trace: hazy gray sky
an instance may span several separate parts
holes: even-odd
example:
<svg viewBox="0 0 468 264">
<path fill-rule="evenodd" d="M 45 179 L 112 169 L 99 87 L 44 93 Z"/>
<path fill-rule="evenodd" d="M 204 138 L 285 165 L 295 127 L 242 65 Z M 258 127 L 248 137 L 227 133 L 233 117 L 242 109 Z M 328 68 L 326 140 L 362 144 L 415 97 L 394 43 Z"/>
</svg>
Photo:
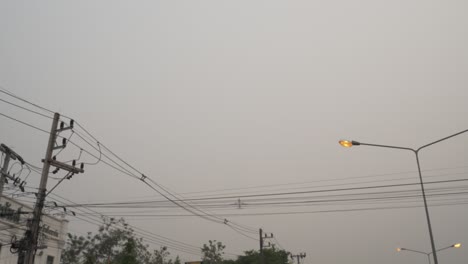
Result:
<svg viewBox="0 0 468 264">
<path fill-rule="evenodd" d="M 307 187 L 356 182 L 356 177 L 415 171 L 415 162 L 410 153 L 372 148 L 343 149 L 336 142 L 342 137 L 368 142 L 416 147 L 467 128 L 468 98 L 468 22 L 466 1 L 115 1 L 5 1 L 0 2 L 0 86 L 18 95 L 74 118 L 114 151 L 153 179 L 179 193 L 291 183 L 308 182 Z M 427 263 L 424 256 L 394 252 L 398 246 L 424 251 L 431 251 L 423 208 L 393 210 L 235 217 L 234 221 L 273 232 L 283 247 L 295 253 L 308 252 L 304 263 L 383 263 Z M 61 184 L 56 193 L 76 202 L 116 201 L 160 197 L 139 182 L 101 164 L 86 167 L 86 173 Z M 193 217 L 175 218 L 128 218 L 130 223 L 156 233 L 195 245 L 201 245 L 213 238 L 227 244 L 227 251 L 235 253 L 258 247 L 257 243 L 234 232 L 227 227 Z M 467 134 L 427 149 L 420 157 L 424 170 L 445 169 L 425 172 L 426 176 L 441 176 L 432 180 L 467 178 Z M 430 207 L 437 248 L 457 242 L 468 242 L 466 205 Z M 0 141 L 12 147 L 31 163 L 39 165 L 45 151 L 48 136 L 1 117 Z M 0 111 L 46 129 L 50 129 L 50 120 L 26 113 L 0 102 Z M 468 249 L 442 251 L 439 257 L 441 263 L 461 263 L 468 258 Z M 71 218 L 70 231 L 85 232 L 95 227 Z M 315 206 L 296 208 L 270 208 L 259 210 L 267 212 L 294 211 L 315 211 Z M 407 183 L 417 181 L 416 172 L 402 175 L 412 180 L 391 181 Z M 77 157 L 78 149 L 63 154 L 63 159 Z M 291 186 L 280 185 L 274 191 L 291 191 Z M 38 178 L 35 174 L 28 185 L 37 185 Z M 172 251 L 187 260 L 195 257 Z M 336 178 L 348 181 L 316 182 Z M 166 213 L 156 208 L 150 212 Z M 95 159 L 84 156 L 90 163 Z M 339 206 L 332 209 L 353 207 Z"/>
</svg>

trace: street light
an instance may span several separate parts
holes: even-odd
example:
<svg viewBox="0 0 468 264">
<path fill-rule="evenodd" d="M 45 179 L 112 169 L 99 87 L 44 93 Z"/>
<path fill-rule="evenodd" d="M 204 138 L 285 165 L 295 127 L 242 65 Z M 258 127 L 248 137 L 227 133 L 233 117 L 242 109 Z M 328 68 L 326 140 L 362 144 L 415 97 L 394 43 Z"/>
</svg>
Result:
<svg viewBox="0 0 468 264">
<path fill-rule="evenodd" d="M 434 253 L 434 252 L 438 252 L 451 248 L 459 248 L 461 247 L 461 243 L 457 243 L 447 247 L 439 249 L 433 252 L 430 252 L 428 253 L 416 250 L 409 249 L 405 248 L 397 248 L 397 252 L 405 251 L 409 251 L 410 252 L 422 254 L 427 256 L 429 264 L 431 264 L 430 257 L 430 255 Z"/>
<path fill-rule="evenodd" d="M 426 198 L 424 186 L 419 159 L 419 152 L 425 148 L 459 135 L 468 132 L 468 129 L 443 138 L 438 140 L 422 146 L 416 149 L 405 147 L 392 146 L 388 145 L 372 144 L 364 143 L 356 141 L 342 140 L 339 141 L 339 144 L 344 147 L 349 148 L 353 146 L 359 146 L 361 145 L 366 146 L 388 148 L 397 149 L 410 151 L 415 154 L 416 160 L 419 176 L 422 194 L 426 216 L 431 245 L 434 261 L 435 264 L 438 264 L 437 256 L 432 229 L 429 214 Z"/>
</svg>

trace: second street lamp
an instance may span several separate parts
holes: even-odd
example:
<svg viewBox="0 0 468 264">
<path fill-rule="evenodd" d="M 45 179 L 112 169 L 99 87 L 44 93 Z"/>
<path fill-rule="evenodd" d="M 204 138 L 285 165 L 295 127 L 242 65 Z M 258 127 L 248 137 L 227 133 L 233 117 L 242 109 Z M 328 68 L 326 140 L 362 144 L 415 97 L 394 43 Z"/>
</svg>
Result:
<svg viewBox="0 0 468 264">
<path fill-rule="evenodd" d="M 358 142 L 359 141 L 340 140 L 339 144 L 344 147 L 349 148 L 353 146 L 366 146 L 386 148 L 405 150 L 410 151 L 415 154 L 416 161 L 419 175 L 420 183 L 424 205 L 427 222 L 430 239 L 432 251 L 433 252 L 434 264 L 438 264 L 437 253 L 435 246 L 433 234 L 432 229 L 427 203 L 424 186 L 419 159 L 419 152 L 425 148 L 459 135 L 468 132 L 468 129 L 467 129 L 443 138 L 422 146 L 416 149 L 411 148 L 407 147 L 403 147 L 387 145 L 373 144 Z"/>
<path fill-rule="evenodd" d="M 410 252 L 422 254 L 427 256 L 428 258 L 428 263 L 431 264 L 430 257 L 430 255 L 436 252 L 442 251 L 451 248 L 459 248 L 461 247 L 461 243 L 457 243 L 447 247 L 439 249 L 433 252 L 430 252 L 428 253 L 416 250 L 414 250 L 406 248 L 397 248 L 398 253 L 399 252 L 404 251 L 408 251 Z"/>
</svg>

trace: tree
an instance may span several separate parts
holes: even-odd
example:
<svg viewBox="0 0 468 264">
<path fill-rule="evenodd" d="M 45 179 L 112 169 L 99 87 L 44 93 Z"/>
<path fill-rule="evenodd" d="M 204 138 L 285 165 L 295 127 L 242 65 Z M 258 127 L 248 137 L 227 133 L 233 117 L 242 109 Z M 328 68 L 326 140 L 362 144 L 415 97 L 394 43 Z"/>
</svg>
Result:
<svg viewBox="0 0 468 264">
<path fill-rule="evenodd" d="M 161 249 L 159 250 L 154 250 L 151 262 L 149 263 L 154 264 L 172 264 L 172 259 L 166 260 L 169 256 L 171 254 L 167 251 L 167 247 L 163 246 L 159 248 Z"/>
<path fill-rule="evenodd" d="M 123 250 L 117 255 L 114 262 L 117 264 L 138 264 L 137 257 L 137 245 L 134 239 L 130 238 L 126 243 Z"/>
<path fill-rule="evenodd" d="M 144 245 L 142 238 L 137 238 L 134 233 L 133 229 L 122 219 L 117 220 L 113 218 L 103 218 L 103 223 L 99 228 L 97 234 L 88 233 L 86 237 L 73 235 L 69 234 L 67 246 L 62 252 L 62 264 L 78 264 L 82 263 L 86 264 L 121 263 L 129 264 L 136 263 L 148 263 L 151 255 L 147 249 L 147 245 Z"/>
<path fill-rule="evenodd" d="M 179 256 L 177 255 L 175 260 L 174 263 L 175 264 L 181 264 L 181 262 Z"/>
<path fill-rule="evenodd" d="M 225 246 L 220 242 L 215 241 L 217 240 L 209 240 L 209 245 L 205 244 L 203 246 L 201 250 L 203 255 L 202 261 L 205 263 L 210 264 L 220 264 L 223 262 L 223 258 Z"/>
<path fill-rule="evenodd" d="M 237 264 L 237 260 L 223 260 L 223 264 Z"/>
<path fill-rule="evenodd" d="M 62 263 L 68 263 L 72 264 L 76 263 L 80 263 L 82 258 L 82 253 L 87 247 L 89 242 L 85 237 L 81 236 L 79 237 L 75 235 L 69 234 L 68 235 L 68 239 L 69 243 L 66 249 L 62 251 Z"/>
<path fill-rule="evenodd" d="M 164 264 L 173 264 L 173 261 L 169 258 L 170 254 L 167 247 L 163 246 L 151 253 L 148 249 L 148 245 L 143 244 L 143 238 L 137 236 L 132 228 L 122 219 L 106 218 L 102 217 L 103 223 L 98 229 L 98 232 L 94 234 L 90 232 L 85 236 L 80 236 L 68 234 L 68 240 L 65 248 L 62 252 L 61 264 L 66 264 Z M 182 264 L 178 255 L 174 262 L 174 264 Z"/>
<path fill-rule="evenodd" d="M 279 250 L 275 248 L 268 248 L 270 249 L 265 249 L 263 250 L 265 261 L 265 263 L 272 264 L 288 264 L 290 263 L 288 257 L 289 257 L 289 253 L 283 250 Z M 260 255 L 259 251 L 253 250 L 249 250 L 251 251 L 246 251 L 244 256 L 239 256 L 236 262 L 236 264 L 260 264 Z"/>
</svg>

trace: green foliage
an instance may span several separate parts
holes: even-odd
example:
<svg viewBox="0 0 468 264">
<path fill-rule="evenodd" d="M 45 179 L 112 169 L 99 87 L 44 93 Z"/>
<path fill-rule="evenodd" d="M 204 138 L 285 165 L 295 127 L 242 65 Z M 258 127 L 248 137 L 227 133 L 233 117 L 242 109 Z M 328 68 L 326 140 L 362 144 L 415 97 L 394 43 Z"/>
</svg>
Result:
<svg viewBox="0 0 468 264">
<path fill-rule="evenodd" d="M 163 246 L 151 253 L 148 249 L 148 245 L 145 245 L 142 238 L 138 238 L 131 227 L 122 219 L 117 220 L 112 218 L 111 219 L 103 218 L 103 224 L 99 228 L 96 234 L 90 232 L 85 236 L 78 236 L 69 234 L 66 248 L 62 252 L 61 264 L 182 264 L 178 255 L 174 261 L 170 258 L 170 254 L 167 247 Z M 234 260 L 223 260 L 225 245 L 221 242 L 210 239 L 208 244 L 204 244 L 201 250 L 203 264 L 261 264 L 259 251 L 252 250 L 244 252 L 244 256 L 239 256 Z M 265 264 L 292 264 L 288 261 L 289 253 L 283 250 L 278 250 L 274 248 L 264 249 Z"/>
<path fill-rule="evenodd" d="M 181 262 L 179 256 L 176 256 L 176 258 L 174 262 L 174 264 L 181 264 Z"/>
<path fill-rule="evenodd" d="M 203 257 L 202 260 L 205 264 L 220 264 L 223 262 L 223 258 L 225 246 L 220 242 L 215 241 L 217 240 L 209 240 L 209 245 L 205 244 L 203 245 L 202 250 Z"/>
<path fill-rule="evenodd" d="M 75 236 L 77 235 L 68 234 L 68 239 L 69 243 L 66 249 L 62 251 L 62 263 L 80 263 L 81 257 L 84 250 L 88 247 L 89 243 L 89 241 L 85 238 L 81 236 L 79 237 Z"/>
<path fill-rule="evenodd" d="M 237 260 L 223 260 L 223 264 L 237 264 Z"/>
<path fill-rule="evenodd" d="M 152 255 L 148 250 L 148 246 L 143 243 L 143 239 L 137 237 L 132 228 L 122 219 L 117 220 L 112 218 L 103 218 L 103 223 L 99 228 L 96 234 L 90 232 L 85 236 L 78 236 L 69 234 L 66 248 L 62 252 L 61 264 L 66 264 L 157 264 L 172 264 L 172 260 L 167 260 L 169 253 L 166 247 L 161 247 L 161 250 L 155 250 Z"/>
<path fill-rule="evenodd" d="M 265 261 L 264 263 L 271 264 L 286 264 L 290 263 L 288 257 L 289 257 L 289 253 L 283 250 L 279 250 L 275 248 L 268 248 L 270 249 L 265 249 L 263 250 Z M 236 264 L 260 264 L 260 255 L 259 251 L 252 250 L 250 251 L 246 251 L 244 256 L 239 256 L 236 262 Z"/>
<path fill-rule="evenodd" d="M 170 254 L 167 250 L 167 247 L 164 247 L 164 246 L 159 249 L 161 250 L 154 250 L 152 258 L 150 264 L 172 264 L 172 260 L 168 258 Z M 180 263 L 180 260 L 179 261 Z"/>
<path fill-rule="evenodd" d="M 133 238 L 129 238 L 123 249 L 116 257 L 114 262 L 117 264 L 138 264 L 137 258 L 138 256 L 137 248 L 137 244 Z"/>
</svg>

